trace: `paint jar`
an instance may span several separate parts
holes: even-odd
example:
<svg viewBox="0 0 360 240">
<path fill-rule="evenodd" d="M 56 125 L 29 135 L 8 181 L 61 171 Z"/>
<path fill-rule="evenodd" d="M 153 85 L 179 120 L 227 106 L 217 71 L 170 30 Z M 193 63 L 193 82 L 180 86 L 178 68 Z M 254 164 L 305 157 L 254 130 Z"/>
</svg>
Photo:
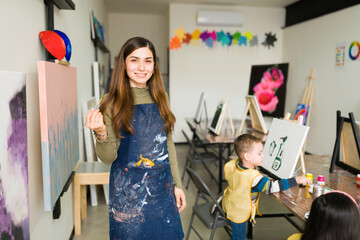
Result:
<svg viewBox="0 0 360 240">
<path fill-rule="evenodd" d="M 314 184 L 310 184 L 309 187 L 309 193 L 312 194 L 313 194 L 313 188 Z"/>
<path fill-rule="evenodd" d="M 325 177 L 322 175 L 318 175 L 317 182 L 319 185 L 324 186 L 325 186 Z"/>
<path fill-rule="evenodd" d="M 323 194 L 323 186 L 319 184 L 315 184 L 313 187 L 313 195 L 316 197 L 318 197 Z"/>
<path fill-rule="evenodd" d="M 310 190 L 310 186 L 308 185 L 306 186 L 305 187 L 305 197 L 307 198 L 311 198 Z"/>
<path fill-rule="evenodd" d="M 330 188 L 325 188 L 323 193 L 325 194 L 330 192 L 334 190 Z"/>
<path fill-rule="evenodd" d="M 308 178 L 312 183 L 313 179 L 313 175 L 310 173 L 306 173 L 306 178 Z"/>
<path fill-rule="evenodd" d="M 360 188 L 360 174 L 357 174 L 356 184 L 358 188 L 359 186 Z"/>
</svg>

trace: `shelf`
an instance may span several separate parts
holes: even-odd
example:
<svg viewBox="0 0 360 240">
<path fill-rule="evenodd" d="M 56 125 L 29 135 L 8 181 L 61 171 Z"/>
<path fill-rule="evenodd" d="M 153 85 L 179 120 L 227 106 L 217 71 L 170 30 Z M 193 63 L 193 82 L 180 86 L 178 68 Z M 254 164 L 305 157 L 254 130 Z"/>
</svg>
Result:
<svg viewBox="0 0 360 240">
<path fill-rule="evenodd" d="M 92 39 L 94 43 L 96 49 L 96 47 L 99 47 L 103 52 L 107 53 L 110 53 L 109 49 L 106 46 L 103 42 L 104 41 L 100 40 L 97 36 L 95 39 Z"/>
<path fill-rule="evenodd" d="M 55 5 L 60 9 L 70 9 L 75 10 L 75 4 L 71 1 L 73 0 L 52 0 Z"/>
</svg>

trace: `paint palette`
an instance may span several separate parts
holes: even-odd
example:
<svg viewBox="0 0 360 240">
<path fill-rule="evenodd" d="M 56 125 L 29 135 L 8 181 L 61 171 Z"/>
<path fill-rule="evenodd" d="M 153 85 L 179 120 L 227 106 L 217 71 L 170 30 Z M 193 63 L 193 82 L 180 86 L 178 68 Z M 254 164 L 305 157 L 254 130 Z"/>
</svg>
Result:
<svg viewBox="0 0 360 240">
<path fill-rule="evenodd" d="M 71 57 L 72 49 L 70 41 L 66 34 L 58 30 L 53 30 L 55 31 L 43 31 L 39 33 L 39 37 L 45 47 L 50 53 L 52 55 L 56 58 L 60 60 L 61 60 L 65 57 L 67 61 L 69 61 Z"/>
</svg>

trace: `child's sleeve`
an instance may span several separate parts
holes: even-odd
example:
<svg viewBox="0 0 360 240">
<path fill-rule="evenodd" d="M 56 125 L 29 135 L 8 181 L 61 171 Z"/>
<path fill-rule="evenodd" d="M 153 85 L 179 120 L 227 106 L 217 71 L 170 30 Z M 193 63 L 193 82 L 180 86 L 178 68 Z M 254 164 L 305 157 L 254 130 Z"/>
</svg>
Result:
<svg viewBox="0 0 360 240">
<path fill-rule="evenodd" d="M 287 179 L 273 180 L 265 176 L 259 175 L 253 181 L 251 193 L 258 192 L 266 192 L 266 194 L 283 191 L 288 189 L 297 185 L 297 183 L 295 177 Z"/>
</svg>

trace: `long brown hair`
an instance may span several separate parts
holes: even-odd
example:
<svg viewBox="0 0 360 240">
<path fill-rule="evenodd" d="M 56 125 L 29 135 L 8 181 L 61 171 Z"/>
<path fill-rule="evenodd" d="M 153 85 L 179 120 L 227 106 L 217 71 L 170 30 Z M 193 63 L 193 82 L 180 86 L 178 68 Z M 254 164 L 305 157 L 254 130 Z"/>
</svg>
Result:
<svg viewBox="0 0 360 240">
<path fill-rule="evenodd" d="M 358 207 L 355 201 L 351 199 L 353 197 L 348 197 L 346 193 L 345 194 L 338 192 L 331 192 L 320 196 L 315 199 L 312 204 L 309 217 L 307 221 L 301 240 L 336 240 L 340 239 L 353 240 L 360 240 L 360 217 Z"/>
<path fill-rule="evenodd" d="M 132 125 L 132 119 L 134 108 L 134 97 L 131 89 L 130 80 L 126 72 L 126 57 L 138 48 L 146 47 L 150 49 L 153 55 L 154 63 L 154 72 L 150 79 L 147 82 L 152 99 L 157 105 L 161 116 L 164 122 L 164 131 L 168 134 L 172 131 L 176 120 L 169 107 L 160 71 L 154 46 L 149 40 L 141 37 L 135 37 L 126 41 L 122 47 L 116 59 L 113 72 L 112 74 L 110 87 L 108 95 L 102 102 L 100 106 L 100 110 L 103 114 L 109 106 L 112 116 L 112 125 L 117 136 L 120 136 L 120 129 L 122 128 L 127 132 L 134 134 L 134 129 Z"/>
</svg>

